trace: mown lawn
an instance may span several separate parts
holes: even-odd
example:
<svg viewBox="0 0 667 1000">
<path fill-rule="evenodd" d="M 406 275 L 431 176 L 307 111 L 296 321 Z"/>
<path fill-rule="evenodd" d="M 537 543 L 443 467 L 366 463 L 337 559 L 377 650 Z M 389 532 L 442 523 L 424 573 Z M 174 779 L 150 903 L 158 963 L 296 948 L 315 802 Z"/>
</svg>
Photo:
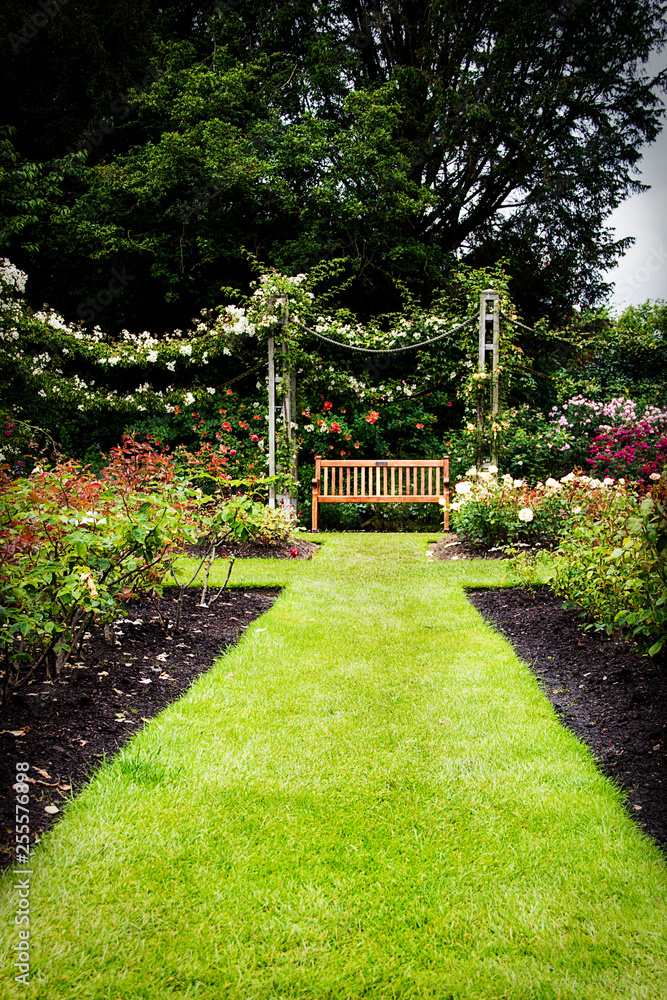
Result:
<svg viewBox="0 0 667 1000">
<path fill-rule="evenodd" d="M 314 561 L 247 561 L 234 569 L 235 585 L 285 585 L 279 600 L 184 698 L 149 724 L 70 806 L 34 856 L 31 897 L 32 985 L 13 985 L 11 964 L 0 996 L 51 1000 L 169 998 L 228 1000 L 393 998 L 571 1000 L 667 997 L 666 866 L 658 850 L 625 814 L 620 795 L 599 771 L 587 749 L 562 727 L 526 666 L 465 600 L 463 586 L 505 583 L 503 563 L 426 563 L 426 535 L 330 535 Z M 8 953 L 16 942 L 14 880 L 9 872 L 2 885 L 2 935 Z"/>
</svg>

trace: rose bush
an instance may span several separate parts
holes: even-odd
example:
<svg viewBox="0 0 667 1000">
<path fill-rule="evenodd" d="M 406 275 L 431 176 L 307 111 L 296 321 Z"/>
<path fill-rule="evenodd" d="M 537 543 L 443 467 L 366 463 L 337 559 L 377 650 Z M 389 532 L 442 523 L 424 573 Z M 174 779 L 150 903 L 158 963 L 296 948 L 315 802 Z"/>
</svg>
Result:
<svg viewBox="0 0 667 1000">
<path fill-rule="evenodd" d="M 667 472 L 660 477 L 653 473 L 651 490 L 643 497 L 630 493 L 611 495 L 615 501 L 577 512 L 561 542 L 553 587 L 574 607 L 580 608 L 597 622 L 597 627 L 610 633 L 616 628 L 626 631 L 652 656 L 660 654 L 667 640 Z"/>
<path fill-rule="evenodd" d="M 497 480 L 494 467 L 487 470 L 470 469 L 466 478 L 456 483 L 450 508 L 452 529 L 474 544 L 493 545 L 519 543 L 553 545 L 568 531 L 571 523 L 582 511 L 591 513 L 626 494 L 628 490 L 625 480 L 617 483 L 610 478 L 601 480 L 578 473 L 570 473 L 558 480 L 551 477 L 531 487 L 523 479 L 514 479 L 509 473 Z"/>
<path fill-rule="evenodd" d="M 200 566 L 210 563 L 223 543 L 259 540 L 268 545 L 290 537 L 294 522 L 280 510 L 269 510 L 261 498 L 271 480 L 234 480 L 225 472 L 224 456 L 205 450 L 184 469 L 171 454 L 151 441 L 139 442 L 126 436 L 99 476 L 74 461 L 58 461 L 51 467 L 40 465 L 28 476 L 10 477 L 7 465 L 0 468 L 0 667 L 2 671 L 2 705 L 6 704 L 11 693 L 29 682 L 41 668 L 54 677 L 82 645 L 88 629 L 100 628 L 126 612 L 128 602 L 150 591 L 158 596 L 170 575 L 177 579 L 175 561 L 187 545 L 205 547 Z M 203 477 L 213 481 L 214 491 L 206 493 L 192 483 Z M 205 574 L 202 602 L 206 594 L 209 573 Z M 225 587 L 234 563 L 230 555 Z"/>
<path fill-rule="evenodd" d="M 129 599 L 149 590 L 160 591 L 168 562 L 179 542 L 191 532 L 193 508 L 199 498 L 184 484 L 171 484 L 169 490 L 142 491 L 125 482 L 122 486 L 110 479 L 93 477 L 76 462 L 67 461 L 50 468 L 37 468 L 30 477 L 11 479 L 4 469 L 0 482 L 0 650 L 2 660 L 4 705 L 12 691 L 28 682 L 42 664 L 50 676 L 57 675 L 82 641 L 88 627 L 105 624 L 122 612 Z"/>
</svg>

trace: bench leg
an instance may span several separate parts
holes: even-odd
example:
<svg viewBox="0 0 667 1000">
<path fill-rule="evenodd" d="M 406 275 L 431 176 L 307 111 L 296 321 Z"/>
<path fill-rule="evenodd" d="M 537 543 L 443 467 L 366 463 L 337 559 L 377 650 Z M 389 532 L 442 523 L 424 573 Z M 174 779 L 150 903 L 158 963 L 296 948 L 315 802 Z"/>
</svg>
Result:
<svg viewBox="0 0 667 1000">
<path fill-rule="evenodd" d="M 318 497 L 314 494 L 312 498 L 312 506 L 311 529 L 314 534 L 318 531 Z"/>
</svg>

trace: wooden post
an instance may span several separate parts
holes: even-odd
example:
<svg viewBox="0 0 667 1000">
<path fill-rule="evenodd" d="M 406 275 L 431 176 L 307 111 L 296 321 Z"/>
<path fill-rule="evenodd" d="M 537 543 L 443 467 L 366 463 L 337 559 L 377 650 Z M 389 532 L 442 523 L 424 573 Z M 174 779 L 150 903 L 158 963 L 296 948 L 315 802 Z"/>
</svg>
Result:
<svg viewBox="0 0 667 1000">
<path fill-rule="evenodd" d="M 449 456 L 443 456 L 443 490 L 442 494 L 445 498 L 446 501 L 443 510 L 443 532 L 449 532 Z"/>
<path fill-rule="evenodd" d="M 276 472 L 276 437 L 275 414 L 275 338 L 271 335 L 268 339 L 268 392 L 269 452 L 269 476 L 274 476 Z M 270 487 L 268 505 L 273 509 L 276 505 L 276 492 L 275 487 Z"/>
<path fill-rule="evenodd" d="M 291 481 L 290 485 L 281 495 L 284 511 L 296 514 L 298 509 L 297 486 L 297 468 L 295 438 L 296 408 L 296 372 L 287 369 L 284 363 L 281 386 L 283 395 L 282 411 L 284 439 L 289 457 L 289 464 L 286 470 L 281 467 L 280 471 L 288 471 Z M 283 357 L 287 355 L 288 351 L 286 340 L 286 335 L 289 323 L 289 305 L 288 300 L 283 300 L 284 304 L 282 323 L 285 334 L 281 347 Z"/>
<path fill-rule="evenodd" d="M 498 370 L 499 364 L 499 346 L 500 324 L 499 296 L 496 292 L 493 301 L 493 322 L 492 345 L 492 384 L 491 395 L 492 417 L 492 445 L 491 460 L 493 465 L 499 468 L 499 451 L 498 428 L 500 409 L 499 376 Z"/>
<path fill-rule="evenodd" d="M 321 463 L 322 457 L 319 455 L 315 455 L 315 474 L 312 483 L 312 508 L 311 529 L 313 533 L 318 532 L 318 503 L 320 491 L 321 473 Z"/>
<path fill-rule="evenodd" d="M 487 394 L 486 381 L 481 379 L 477 397 L 477 421 L 476 466 L 480 470 L 484 463 L 484 422 L 485 400 L 490 399 L 493 425 L 492 431 L 491 460 L 493 464 L 498 465 L 498 443 L 497 426 L 499 414 L 499 391 L 498 374 L 499 352 L 499 325 L 500 321 L 499 302 L 499 293 L 493 289 L 484 289 L 480 296 L 478 368 L 479 373 L 488 373 L 487 354 L 491 354 L 491 392 Z M 492 340 L 488 340 L 488 327 L 490 323 L 492 327 L 491 334 Z"/>
<path fill-rule="evenodd" d="M 290 400 L 291 404 L 289 418 L 291 455 L 292 461 L 290 470 L 293 484 L 292 489 L 294 508 L 296 514 L 298 511 L 298 449 L 296 445 L 297 403 L 297 383 L 296 372 L 293 368 L 290 373 Z"/>
</svg>

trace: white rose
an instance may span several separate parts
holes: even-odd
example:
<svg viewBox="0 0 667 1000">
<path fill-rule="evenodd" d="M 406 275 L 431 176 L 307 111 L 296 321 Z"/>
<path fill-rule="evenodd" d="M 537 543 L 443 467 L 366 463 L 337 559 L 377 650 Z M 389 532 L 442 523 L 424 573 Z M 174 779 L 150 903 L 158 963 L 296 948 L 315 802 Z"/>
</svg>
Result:
<svg viewBox="0 0 667 1000">
<path fill-rule="evenodd" d="M 522 508 L 518 513 L 518 519 L 523 522 L 531 522 L 534 518 L 534 514 L 531 508 Z"/>
<path fill-rule="evenodd" d="M 460 495 L 466 495 L 470 493 L 472 489 L 472 484 L 468 482 L 464 481 L 456 484 L 455 489 L 456 493 Z"/>
</svg>

